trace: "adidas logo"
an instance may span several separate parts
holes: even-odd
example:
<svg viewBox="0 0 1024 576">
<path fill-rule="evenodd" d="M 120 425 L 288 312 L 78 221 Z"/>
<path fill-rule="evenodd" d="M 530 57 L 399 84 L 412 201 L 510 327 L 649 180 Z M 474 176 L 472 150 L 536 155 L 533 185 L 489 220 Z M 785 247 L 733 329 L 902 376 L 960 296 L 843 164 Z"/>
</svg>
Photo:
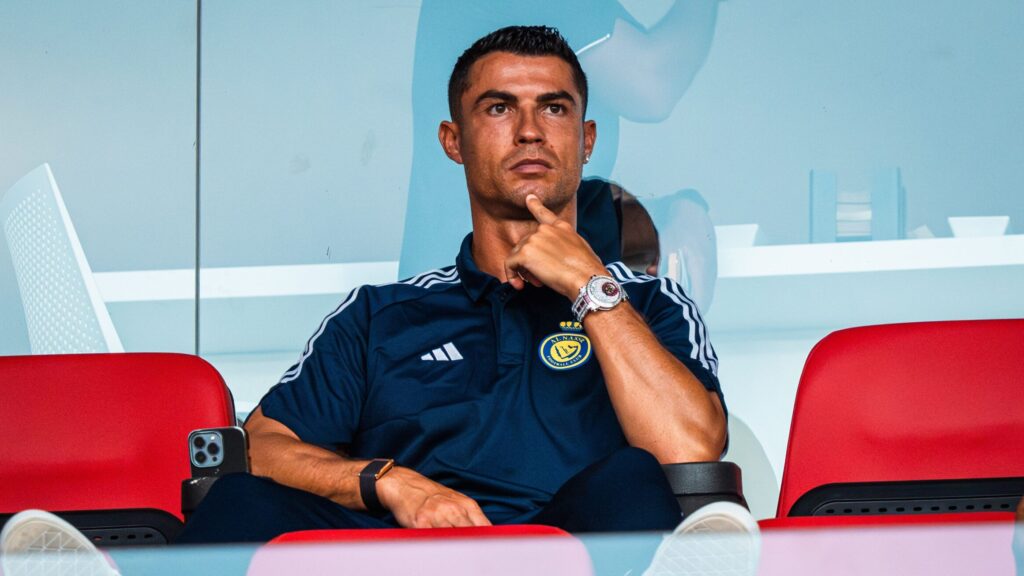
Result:
<svg viewBox="0 0 1024 576">
<path fill-rule="evenodd" d="M 421 356 L 421 360 L 426 361 L 455 361 L 462 360 L 463 356 L 459 352 L 452 342 L 448 342 L 439 348 L 436 348 L 430 352 Z"/>
</svg>

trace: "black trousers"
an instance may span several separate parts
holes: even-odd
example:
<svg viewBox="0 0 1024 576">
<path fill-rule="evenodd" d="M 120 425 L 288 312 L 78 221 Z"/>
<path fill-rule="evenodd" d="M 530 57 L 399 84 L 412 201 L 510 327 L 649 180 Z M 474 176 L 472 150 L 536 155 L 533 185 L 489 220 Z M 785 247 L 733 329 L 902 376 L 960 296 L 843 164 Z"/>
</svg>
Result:
<svg viewBox="0 0 1024 576">
<path fill-rule="evenodd" d="M 625 448 L 588 467 L 567 481 L 541 510 L 510 520 L 508 524 L 543 524 L 557 527 L 572 533 L 643 531 L 671 531 L 681 520 L 681 511 L 658 461 L 646 451 L 635 448 Z M 286 532 L 315 529 L 394 528 L 394 522 L 349 509 L 311 493 L 283 486 L 269 480 L 245 474 L 227 475 L 217 481 L 195 512 L 176 542 L 184 544 L 209 543 L 264 542 Z"/>
</svg>

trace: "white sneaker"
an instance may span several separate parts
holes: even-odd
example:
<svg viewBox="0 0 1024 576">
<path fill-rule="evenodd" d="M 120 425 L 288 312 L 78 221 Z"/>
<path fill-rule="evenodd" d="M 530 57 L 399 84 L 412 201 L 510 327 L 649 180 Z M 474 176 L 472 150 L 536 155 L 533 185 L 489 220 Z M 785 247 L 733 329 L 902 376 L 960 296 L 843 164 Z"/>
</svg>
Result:
<svg viewBox="0 0 1024 576">
<path fill-rule="evenodd" d="M 119 576 L 118 572 L 108 564 L 107 557 L 96 548 L 91 541 L 72 525 L 55 515 L 41 510 L 26 510 L 11 517 L 0 533 L 0 561 L 4 576 L 66 575 L 71 576 Z"/>
<path fill-rule="evenodd" d="M 669 535 L 662 542 L 644 576 L 674 576 L 691 575 L 752 576 L 756 574 L 760 549 L 760 532 L 756 522 L 747 509 L 733 502 L 716 502 L 698 509 L 689 516 Z"/>
</svg>

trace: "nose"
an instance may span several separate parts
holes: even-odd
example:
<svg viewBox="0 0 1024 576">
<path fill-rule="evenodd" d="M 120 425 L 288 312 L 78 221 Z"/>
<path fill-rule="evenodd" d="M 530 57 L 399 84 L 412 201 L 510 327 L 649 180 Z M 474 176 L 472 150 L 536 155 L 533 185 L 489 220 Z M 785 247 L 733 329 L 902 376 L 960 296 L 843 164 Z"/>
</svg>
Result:
<svg viewBox="0 0 1024 576">
<path fill-rule="evenodd" d="M 525 109 L 519 116 L 516 135 L 516 142 L 521 145 L 542 143 L 544 139 L 543 131 L 534 113 Z"/>
</svg>

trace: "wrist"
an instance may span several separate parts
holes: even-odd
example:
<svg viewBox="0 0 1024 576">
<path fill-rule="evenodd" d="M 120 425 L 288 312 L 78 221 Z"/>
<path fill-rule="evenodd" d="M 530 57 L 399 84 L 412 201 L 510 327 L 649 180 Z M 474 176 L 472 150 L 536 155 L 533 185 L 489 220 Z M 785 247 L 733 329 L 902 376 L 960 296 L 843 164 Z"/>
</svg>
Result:
<svg viewBox="0 0 1024 576">
<path fill-rule="evenodd" d="M 376 486 L 378 498 L 385 509 L 392 510 L 394 503 L 400 500 L 400 492 L 403 485 L 403 478 L 409 470 L 406 468 L 396 466 L 386 475 L 377 481 Z"/>
<path fill-rule="evenodd" d="M 611 276 L 606 268 L 596 268 L 596 269 L 584 272 L 580 272 L 573 275 L 573 278 L 562 293 L 565 296 L 571 301 L 575 301 L 578 297 L 580 293 L 594 276 Z"/>
<path fill-rule="evenodd" d="M 385 478 L 394 469 L 394 459 L 374 459 L 365 464 L 359 472 L 359 494 L 366 512 L 378 515 L 382 514 L 388 509 L 381 503 L 378 483 Z"/>
</svg>

